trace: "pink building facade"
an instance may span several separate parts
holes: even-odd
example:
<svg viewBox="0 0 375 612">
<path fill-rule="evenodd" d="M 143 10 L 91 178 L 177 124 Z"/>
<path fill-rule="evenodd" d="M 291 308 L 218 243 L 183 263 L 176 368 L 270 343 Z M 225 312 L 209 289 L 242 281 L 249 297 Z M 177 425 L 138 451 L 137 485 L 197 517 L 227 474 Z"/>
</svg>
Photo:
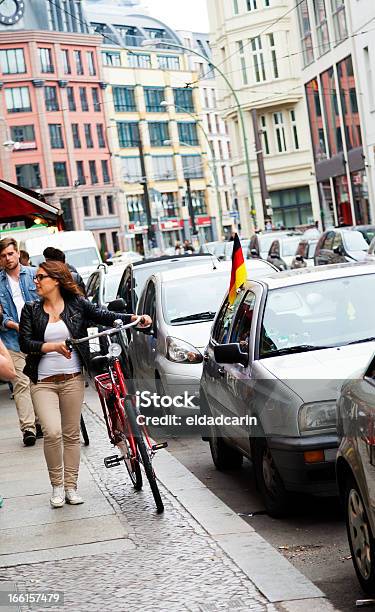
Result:
<svg viewBox="0 0 375 612">
<path fill-rule="evenodd" d="M 107 111 L 103 97 L 105 86 L 100 58 L 101 37 L 95 35 L 65 32 L 13 30 L 1 33 L 0 54 L 0 176 L 6 180 L 39 191 L 53 204 L 62 208 L 67 229 L 87 229 L 93 231 L 102 250 L 115 251 L 124 247 L 124 208 L 120 203 L 121 194 L 115 186 L 114 167 L 110 153 Z"/>
</svg>

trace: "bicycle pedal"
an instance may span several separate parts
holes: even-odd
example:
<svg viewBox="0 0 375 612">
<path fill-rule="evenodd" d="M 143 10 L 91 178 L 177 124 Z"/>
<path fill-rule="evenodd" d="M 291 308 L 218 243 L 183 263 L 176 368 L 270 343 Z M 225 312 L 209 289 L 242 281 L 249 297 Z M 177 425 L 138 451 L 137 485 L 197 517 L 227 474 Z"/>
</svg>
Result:
<svg viewBox="0 0 375 612">
<path fill-rule="evenodd" d="M 124 458 L 117 455 L 113 455 L 105 458 L 104 459 L 104 464 L 106 468 L 111 468 L 120 465 Z"/>
<path fill-rule="evenodd" d="M 152 445 L 151 449 L 155 452 L 156 451 L 167 447 L 168 445 L 168 443 L 166 442 L 161 442 L 163 443 L 159 443 Z"/>
</svg>

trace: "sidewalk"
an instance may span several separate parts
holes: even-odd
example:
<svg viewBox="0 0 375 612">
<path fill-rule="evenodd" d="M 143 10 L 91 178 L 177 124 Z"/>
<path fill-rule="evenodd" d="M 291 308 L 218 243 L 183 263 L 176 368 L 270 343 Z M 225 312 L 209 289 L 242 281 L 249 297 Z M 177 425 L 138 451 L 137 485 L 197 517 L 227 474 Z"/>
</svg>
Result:
<svg viewBox="0 0 375 612">
<path fill-rule="evenodd" d="M 82 447 L 82 461 L 80 475 L 80 490 L 86 501 L 85 505 L 52 510 L 49 505 L 50 489 L 40 439 L 34 448 L 23 448 L 18 428 L 14 403 L 8 399 L 7 386 L 0 385 L 0 493 L 6 500 L 0 512 L 0 604 L 3 590 L 64 591 L 64 606 L 54 606 L 52 610 L 69 610 L 73 612 L 107 611 L 113 608 L 126 612 L 172 611 L 211 612 L 230 610 L 313 612 L 334 611 L 319 590 L 166 451 L 159 451 L 154 463 L 160 481 L 166 511 L 160 516 L 156 515 L 151 493 L 146 482 L 143 491 L 138 493 L 133 490 L 124 468 L 105 469 L 102 457 L 113 453 L 107 438 L 94 391 L 88 389 L 84 414 L 91 442 L 89 447 Z M 34 603 L 32 607 L 1 607 L 1 610 L 43 610 Z"/>
</svg>

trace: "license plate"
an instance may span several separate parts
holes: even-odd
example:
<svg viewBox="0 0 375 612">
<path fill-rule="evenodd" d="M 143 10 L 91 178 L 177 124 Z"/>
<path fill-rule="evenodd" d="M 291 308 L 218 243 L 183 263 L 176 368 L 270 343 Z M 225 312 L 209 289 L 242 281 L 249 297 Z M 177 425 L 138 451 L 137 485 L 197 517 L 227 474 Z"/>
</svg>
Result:
<svg viewBox="0 0 375 612">
<path fill-rule="evenodd" d="M 325 461 L 335 461 L 337 452 L 337 449 L 335 448 L 333 449 L 325 449 L 324 452 Z"/>
</svg>

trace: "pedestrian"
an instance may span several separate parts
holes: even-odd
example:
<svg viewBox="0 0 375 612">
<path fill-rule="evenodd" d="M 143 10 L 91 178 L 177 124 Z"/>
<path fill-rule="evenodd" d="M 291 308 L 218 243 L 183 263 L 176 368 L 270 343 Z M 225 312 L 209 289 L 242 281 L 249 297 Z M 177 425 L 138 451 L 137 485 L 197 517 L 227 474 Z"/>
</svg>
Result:
<svg viewBox="0 0 375 612">
<path fill-rule="evenodd" d="M 3 380 L 9 381 L 15 378 L 16 373 L 12 359 L 8 351 L 2 341 L 0 339 L 0 379 Z M 0 509 L 3 505 L 3 499 L 0 495 Z"/>
<path fill-rule="evenodd" d="M 20 257 L 20 261 L 21 265 L 28 266 L 30 266 L 30 257 L 28 252 L 24 250 L 20 250 L 19 253 Z"/>
<path fill-rule="evenodd" d="M 182 246 L 180 242 L 178 241 L 176 241 L 175 246 L 175 255 L 181 255 L 182 253 Z"/>
<path fill-rule="evenodd" d="M 193 246 L 190 241 L 186 239 L 184 242 L 183 246 L 185 254 L 191 254 L 195 252 L 195 250 Z"/>
<path fill-rule="evenodd" d="M 61 250 L 57 248 L 53 247 L 48 247 L 43 250 L 43 255 L 46 261 L 59 261 L 66 264 L 68 268 L 72 274 L 74 282 L 76 282 L 82 290 L 84 296 L 86 292 L 85 284 L 81 276 L 75 267 L 66 261 L 65 253 Z"/>
<path fill-rule="evenodd" d="M 83 349 L 79 354 L 75 349 L 70 353 L 65 344 L 67 337 L 80 338 L 87 336 L 87 327 L 89 321 L 104 325 L 113 325 L 114 320 L 121 319 L 126 323 L 135 320 L 136 315 L 123 315 L 100 308 L 85 299 L 79 286 L 75 283 L 67 266 L 61 262 L 48 261 L 40 264 L 35 279 L 40 300 L 35 302 L 26 304 L 22 313 L 20 328 L 20 345 L 27 354 L 25 372 L 31 381 L 31 396 L 42 426 L 44 437 L 44 452 L 52 488 L 50 503 L 53 508 L 62 507 L 66 501 L 74 505 L 83 503 L 83 499 L 77 492 L 77 485 L 80 457 L 80 420 L 81 408 L 84 396 L 84 380 L 81 370 L 82 363 L 89 357 L 89 347 L 82 345 Z M 139 327 L 148 327 L 151 323 L 150 317 L 144 316 L 145 322 Z"/>
<path fill-rule="evenodd" d="M 20 256 L 16 240 L 10 237 L 0 239 L 0 263 L 1 267 L 0 276 L 0 302 L 3 312 L 3 319 L 0 331 L 0 337 L 10 354 L 16 371 L 16 376 L 13 383 L 13 393 L 19 420 L 20 429 L 23 436 L 23 442 L 25 446 L 34 446 L 37 437 L 42 437 L 42 432 L 40 426 L 36 426 L 36 420 L 30 393 L 30 386 L 28 377 L 24 375 L 23 370 L 25 366 L 25 357 L 20 348 L 18 335 L 21 312 L 26 301 L 32 301 L 38 298 L 34 282 L 36 268 L 23 266 L 20 262 Z"/>
</svg>

